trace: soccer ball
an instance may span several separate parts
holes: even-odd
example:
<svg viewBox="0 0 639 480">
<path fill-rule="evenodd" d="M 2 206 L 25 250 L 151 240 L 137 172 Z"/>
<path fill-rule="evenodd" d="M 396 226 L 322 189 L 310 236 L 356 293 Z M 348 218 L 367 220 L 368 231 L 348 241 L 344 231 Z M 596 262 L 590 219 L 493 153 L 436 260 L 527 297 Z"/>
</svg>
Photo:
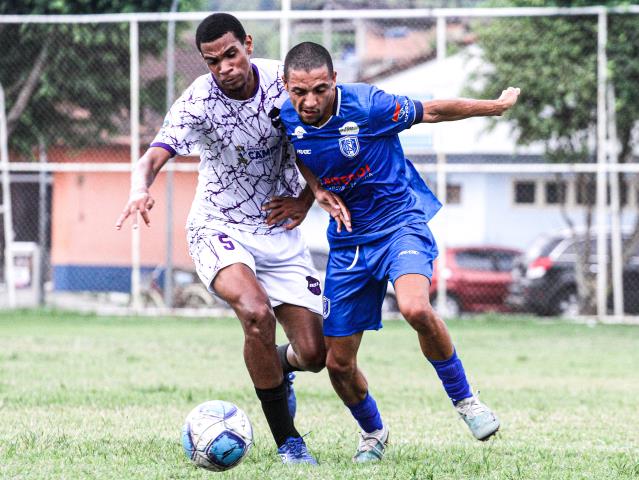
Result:
<svg viewBox="0 0 639 480">
<path fill-rule="evenodd" d="M 188 415 L 182 430 L 182 444 L 188 458 L 199 467 L 214 471 L 222 471 L 230 469 L 238 465 L 250 450 L 253 440 L 252 426 L 246 414 L 234 404 L 226 401 L 214 400 L 202 403 L 193 409 Z"/>
</svg>

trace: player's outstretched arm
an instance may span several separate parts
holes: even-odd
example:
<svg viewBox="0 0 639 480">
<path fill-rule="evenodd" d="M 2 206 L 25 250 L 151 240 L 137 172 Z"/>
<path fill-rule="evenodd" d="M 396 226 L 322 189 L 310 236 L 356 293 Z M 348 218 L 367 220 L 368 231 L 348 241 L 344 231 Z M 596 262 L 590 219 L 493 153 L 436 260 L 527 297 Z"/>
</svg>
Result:
<svg viewBox="0 0 639 480">
<path fill-rule="evenodd" d="M 165 149 L 158 147 L 151 147 L 145 153 L 136 163 L 134 166 L 131 178 L 131 188 L 128 201 L 119 217 L 116 221 L 115 228 L 120 230 L 124 222 L 129 216 L 133 216 L 134 228 L 137 228 L 137 214 L 139 213 L 147 226 L 150 226 L 149 211 L 152 209 L 155 202 L 149 193 L 149 188 L 153 182 L 157 174 L 170 157 L 170 153 Z"/>
<path fill-rule="evenodd" d="M 454 121 L 472 117 L 483 116 L 500 116 L 515 104 L 520 93 L 520 88 L 510 87 L 503 91 L 498 99 L 494 100 L 482 100 L 461 98 L 446 100 L 432 100 L 423 102 L 424 111 L 422 121 L 424 123 L 434 123 L 446 121 Z"/>
</svg>

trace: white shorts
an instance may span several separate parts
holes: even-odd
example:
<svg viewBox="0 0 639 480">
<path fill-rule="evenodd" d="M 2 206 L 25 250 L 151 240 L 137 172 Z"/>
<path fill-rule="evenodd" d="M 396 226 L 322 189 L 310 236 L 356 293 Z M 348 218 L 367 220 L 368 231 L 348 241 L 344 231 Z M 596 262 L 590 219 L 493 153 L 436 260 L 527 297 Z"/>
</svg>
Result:
<svg viewBox="0 0 639 480">
<path fill-rule="evenodd" d="M 251 268 L 269 296 L 272 307 L 284 304 L 301 306 L 322 315 L 322 293 L 318 274 L 313 265 L 310 254 L 299 229 L 268 235 L 259 235 L 220 226 L 210 227 L 190 224 L 187 228 L 187 240 L 189 247 L 189 253 L 194 262 L 199 277 L 211 292 L 211 283 L 222 268 L 241 262 Z"/>
</svg>

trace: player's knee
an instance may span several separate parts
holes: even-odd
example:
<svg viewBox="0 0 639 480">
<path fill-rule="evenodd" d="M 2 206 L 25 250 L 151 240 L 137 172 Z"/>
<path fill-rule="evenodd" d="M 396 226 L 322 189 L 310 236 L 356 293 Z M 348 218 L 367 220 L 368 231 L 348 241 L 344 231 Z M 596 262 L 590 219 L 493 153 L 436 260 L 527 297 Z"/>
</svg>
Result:
<svg viewBox="0 0 639 480">
<path fill-rule="evenodd" d="M 412 302 L 405 305 L 400 305 L 400 313 L 414 329 L 421 332 L 431 330 L 437 320 L 436 315 L 431 305 L 426 302 Z"/>
<path fill-rule="evenodd" d="M 255 301 L 257 302 L 245 302 L 235 307 L 235 311 L 241 321 L 247 338 L 263 341 L 269 341 L 275 333 L 275 317 L 272 309 L 267 302 Z"/>
<path fill-rule="evenodd" d="M 357 367 L 355 357 L 350 357 L 332 355 L 329 351 L 326 360 L 326 367 L 331 376 L 344 377 L 351 377 L 356 371 Z"/>
<path fill-rule="evenodd" d="M 318 342 L 314 342 L 310 345 L 307 345 L 298 352 L 297 355 L 300 365 L 305 371 L 318 372 L 324 368 L 326 361 L 326 351 L 322 341 Z"/>
</svg>

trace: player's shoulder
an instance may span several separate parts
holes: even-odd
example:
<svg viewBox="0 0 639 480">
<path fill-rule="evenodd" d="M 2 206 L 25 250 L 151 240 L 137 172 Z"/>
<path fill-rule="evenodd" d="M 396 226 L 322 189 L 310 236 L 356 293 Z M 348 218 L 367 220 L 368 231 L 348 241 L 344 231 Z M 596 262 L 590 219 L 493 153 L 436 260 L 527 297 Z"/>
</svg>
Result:
<svg viewBox="0 0 639 480">
<path fill-rule="evenodd" d="M 283 73 L 283 64 L 278 60 L 258 58 L 251 59 L 251 63 L 256 66 L 259 72 L 261 82 L 265 81 L 269 82 L 277 81 L 281 81 L 281 77 Z"/>
<path fill-rule="evenodd" d="M 290 100 L 287 98 L 281 107 L 280 114 L 280 118 L 284 123 L 287 129 L 292 125 L 296 125 L 300 123 L 299 117 Z"/>
<path fill-rule="evenodd" d="M 341 96 L 340 103 L 341 103 L 340 107 L 349 111 L 357 110 L 367 112 L 370 108 L 373 95 L 378 89 L 372 85 L 364 83 L 346 83 L 342 84 L 339 84 Z"/>
</svg>

